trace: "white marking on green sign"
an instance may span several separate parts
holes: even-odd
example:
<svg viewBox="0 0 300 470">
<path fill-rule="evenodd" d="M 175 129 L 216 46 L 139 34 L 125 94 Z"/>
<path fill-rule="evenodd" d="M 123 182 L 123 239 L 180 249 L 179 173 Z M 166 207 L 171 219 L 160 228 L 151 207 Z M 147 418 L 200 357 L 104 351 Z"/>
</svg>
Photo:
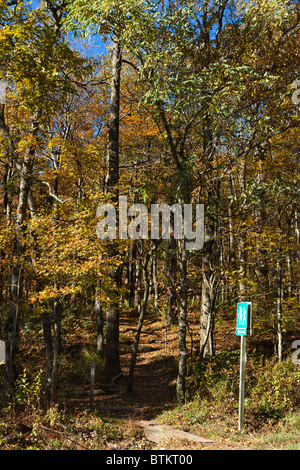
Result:
<svg viewBox="0 0 300 470">
<path fill-rule="evenodd" d="M 237 304 L 237 312 L 236 331 L 236 335 L 242 336 L 246 336 L 247 334 L 251 334 L 251 303 L 249 302 L 241 302 Z"/>
</svg>

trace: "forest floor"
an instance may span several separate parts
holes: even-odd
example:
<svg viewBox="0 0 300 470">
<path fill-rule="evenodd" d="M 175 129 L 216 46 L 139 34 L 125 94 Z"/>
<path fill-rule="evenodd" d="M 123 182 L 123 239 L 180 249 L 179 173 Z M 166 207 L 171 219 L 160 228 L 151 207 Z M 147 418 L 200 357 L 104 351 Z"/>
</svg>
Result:
<svg viewBox="0 0 300 470">
<path fill-rule="evenodd" d="M 238 433 L 238 405 L 235 392 L 228 399 L 229 406 L 225 402 L 228 396 L 227 388 L 224 392 L 224 402 L 217 389 L 214 399 L 212 392 L 197 400 L 193 395 L 198 386 L 192 383 L 192 396 L 184 405 L 178 405 L 176 398 L 176 388 L 178 352 L 178 332 L 176 327 L 168 327 L 167 333 L 162 319 L 148 317 L 144 324 L 140 341 L 140 351 L 137 358 L 132 393 L 127 393 L 127 383 L 137 320 L 136 316 L 126 316 L 120 323 L 120 354 L 123 376 L 114 385 L 114 393 L 94 395 L 92 411 L 89 393 L 89 380 L 90 356 L 83 365 L 81 353 L 73 350 L 73 358 L 66 351 L 62 360 L 68 360 L 73 376 L 63 376 L 58 403 L 46 412 L 39 408 L 38 397 L 39 381 L 35 381 L 36 390 L 20 380 L 19 394 L 24 391 L 22 404 L 10 404 L 0 411 L 0 450 L 22 449 L 27 450 L 136 450 L 249 450 L 300 449 L 300 414 L 297 407 L 290 421 L 272 416 L 261 417 L 257 427 L 256 418 L 246 423 L 244 431 Z M 235 336 L 234 329 L 218 327 L 215 340 L 222 367 L 224 361 L 234 357 L 234 365 L 230 364 L 228 372 L 230 374 L 234 368 L 235 380 L 239 367 L 239 338 Z M 197 347 L 199 343 L 199 327 L 196 321 L 190 323 L 187 338 L 189 372 L 197 366 Z M 95 390 L 100 389 L 103 380 L 100 361 L 96 367 Z M 259 344 L 249 337 L 248 348 L 260 356 Z M 86 344 L 78 343 L 82 349 L 91 344 L 91 338 L 82 331 Z M 85 371 L 85 380 L 81 379 L 80 363 Z M 230 382 L 232 378 L 225 370 L 226 380 Z M 178 435 L 178 430 L 189 434 Z M 32 350 L 27 357 L 32 359 Z M 189 375 L 189 379 L 194 380 L 194 375 Z M 84 396 L 75 395 L 84 391 Z M 70 340 L 70 347 L 74 349 L 74 345 Z"/>
<path fill-rule="evenodd" d="M 169 327 L 167 331 L 161 321 L 145 321 L 141 336 L 138 355 L 134 377 L 133 392 L 129 394 L 126 390 L 131 357 L 131 350 L 135 335 L 136 319 L 126 319 L 125 323 L 120 325 L 120 338 L 121 362 L 123 377 L 114 384 L 118 392 L 108 395 L 94 396 L 94 412 L 107 422 L 114 423 L 122 432 L 125 439 L 106 443 L 107 449 L 173 449 L 238 450 L 252 449 L 248 439 L 240 439 L 237 432 L 234 437 L 219 436 L 216 441 L 205 434 L 208 429 L 200 426 L 191 428 L 185 419 L 183 423 L 178 415 L 178 422 L 174 422 L 174 415 L 176 420 L 176 410 L 170 419 L 165 413 L 177 409 L 176 390 L 178 343 L 178 333 L 175 328 Z M 160 424 L 164 434 L 164 425 L 172 425 L 174 431 L 180 429 L 207 440 L 208 442 L 199 443 L 192 440 L 179 438 L 175 433 L 167 440 L 152 442 L 148 440 L 143 431 L 144 426 Z M 89 408 L 89 398 L 72 398 L 72 407 L 78 410 L 85 410 Z M 213 419 L 216 428 L 224 421 L 223 416 L 216 414 Z M 210 433 L 216 435 L 215 430 Z M 213 426 L 212 421 L 209 426 Z M 97 381 L 95 386 L 97 390 Z"/>
</svg>

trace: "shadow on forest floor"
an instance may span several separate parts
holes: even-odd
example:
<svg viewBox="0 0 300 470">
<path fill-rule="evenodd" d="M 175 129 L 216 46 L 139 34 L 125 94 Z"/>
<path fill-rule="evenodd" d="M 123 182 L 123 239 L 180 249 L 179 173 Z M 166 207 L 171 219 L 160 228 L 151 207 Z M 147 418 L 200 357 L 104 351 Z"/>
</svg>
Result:
<svg viewBox="0 0 300 470">
<path fill-rule="evenodd" d="M 95 396 L 94 401 L 94 411 L 100 414 L 111 414 L 115 417 L 122 417 L 129 415 L 136 418 L 145 419 L 153 419 L 163 411 L 171 407 L 176 405 L 176 380 L 177 370 L 175 357 L 166 356 L 158 358 L 148 359 L 144 357 L 137 363 L 134 379 L 134 384 L 132 393 L 127 393 L 126 389 L 128 376 L 127 371 L 123 367 L 123 377 L 115 384 L 115 388 L 120 391 L 112 394 L 106 395 Z M 79 398 L 68 399 L 67 407 L 85 408 L 89 407 L 89 397 L 85 399 Z"/>
<path fill-rule="evenodd" d="M 165 332 L 159 324 L 146 323 L 141 336 L 140 346 L 142 349 L 138 356 L 135 370 L 132 394 L 126 392 L 131 356 L 131 348 L 134 337 L 134 331 L 128 331 L 128 321 L 121 330 L 120 346 L 121 352 L 121 365 L 124 376 L 115 383 L 115 387 L 119 392 L 107 395 L 99 395 L 94 397 L 94 411 L 102 415 L 110 415 L 123 418 L 130 415 L 136 419 L 153 419 L 163 411 L 176 405 L 177 351 L 177 333 L 169 331 L 168 340 L 168 347 L 165 351 Z M 89 409 L 89 397 L 84 398 L 75 398 L 64 400 L 64 404 L 69 408 Z M 99 386 L 96 381 L 95 388 Z"/>
</svg>

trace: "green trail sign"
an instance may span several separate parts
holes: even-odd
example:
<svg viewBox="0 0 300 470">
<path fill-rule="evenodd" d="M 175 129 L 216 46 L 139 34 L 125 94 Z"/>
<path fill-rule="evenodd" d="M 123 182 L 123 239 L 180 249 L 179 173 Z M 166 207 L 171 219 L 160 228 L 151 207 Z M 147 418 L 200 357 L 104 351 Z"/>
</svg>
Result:
<svg viewBox="0 0 300 470">
<path fill-rule="evenodd" d="M 241 302 L 237 304 L 237 312 L 236 331 L 236 335 L 242 336 L 251 335 L 252 331 L 251 332 L 252 324 L 252 306 L 251 302 Z"/>
</svg>

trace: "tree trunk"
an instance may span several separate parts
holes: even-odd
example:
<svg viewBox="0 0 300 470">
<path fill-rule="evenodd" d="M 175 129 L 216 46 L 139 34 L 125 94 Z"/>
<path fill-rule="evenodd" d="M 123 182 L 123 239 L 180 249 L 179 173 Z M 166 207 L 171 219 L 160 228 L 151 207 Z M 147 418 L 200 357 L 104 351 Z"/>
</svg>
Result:
<svg viewBox="0 0 300 470">
<path fill-rule="evenodd" d="M 176 272 L 177 263 L 176 254 L 176 241 L 172 236 L 169 241 L 169 248 L 168 252 L 169 260 L 168 272 L 169 282 L 168 305 L 167 310 L 167 325 L 176 324 L 177 319 L 175 313 L 176 290 L 175 292 Z"/>
<path fill-rule="evenodd" d="M 187 360 L 186 332 L 187 330 L 187 311 L 188 289 L 187 271 L 188 253 L 185 247 L 185 239 L 179 240 L 180 264 L 180 301 L 179 324 L 179 361 L 178 366 L 177 389 L 176 388 L 177 396 L 177 400 L 179 403 L 185 400 L 186 388 Z"/>
<path fill-rule="evenodd" d="M 98 288 L 96 288 L 95 305 L 96 314 L 97 330 L 97 353 L 100 357 L 104 357 L 104 339 L 103 332 L 104 324 L 103 311 L 102 307 L 101 302 L 98 297 Z"/>
<path fill-rule="evenodd" d="M 50 386 L 51 390 L 51 402 L 55 401 L 57 383 L 56 382 L 57 373 L 58 365 L 58 360 L 61 349 L 61 328 L 62 306 L 60 300 L 55 300 L 53 306 L 53 317 L 54 322 L 53 327 L 53 357 L 52 361 L 51 382 Z"/>
<path fill-rule="evenodd" d="M 239 291 L 240 301 L 245 301 L 246 299 L 246 288 L 245 283 L 246 273 L 245 264 L 246 266 L 245 260 L 245 256 L 244 241 L 242 237 L 245 235 L 241 234 L 240 236 L 238 249 L 239 249 L 240 272 L 239 283 Z"/>
<path fill-rule="evenodd" d="M 137 251 L 136 242 L 134 241 L 131 248 L 130 253 L 129 274 L 129 306 L 132 307 L 134 306 L 135 294 L 135 289 L 136 269 L 136 257 Z"/>
<path fill-rule="evenodd" d="M 282 303 L 283 293 L 282 270 L 282 260 L 281 258 L 277 260 L 277 274 L 278 278 L 277 297 L 277 346 L 278 361 L 282 363 Z"/>
<path fill-rule="evenodd" d="M 111 108 L 109 129 L 108 142 L 107 169 L 105 183 L 105 193 L 114 192 L 114 196 L 117 197 L 117 187 L 119 180 L 119 123 L 120 101 L 120 92 L 121 72 L 122 56 L 121 47 L 117 38 L 115 37 L 113 41 L 112 62 L 111 100 Z"/>
<path fill-rule="evenodd" d="M 214 318 L 214 307 L 216 294 L 215 287 L 215 275 L 212 266 L 212 254 L 214 243 L 210 242 L 206 249 L 204 245 L 205 252 L 203 256 L 203 274 L 202 285 L 200 331 L 200 352 L 199 357 L 200 361 L 204 357 L 209 356 L 214 354 L 213 338 Z"/>
<path fill-rule="evenodd" d="M 4 166 L 3 188 L 3 199 L 4 213 L 7 219 L 7 223 L 9 224 L 11 220 L 11 203 L 9 195 L 9 184 L 13 175 L 13 169 L 6 163 Z"/>
<path fill-rule="evenodd" d="M 132 392 L 134 375 L 138 350 L 141 332 L 144 321 L 149 295 L 150 285 L 148 276 L 148 272 L 147 268 L 150 257 L 150 253 L 148 253 L 144 264 L 142 268 L 144 281 L 144 289 L 143 298 L 141 304 L 138 324 L 133 349 L 128 380 L 127 389 L 128 393 Z"/>
<path fill-rule="evenodd" d="M 106 336 L 105 359 L 105 372 L 107 377 L 111 379 L 117 376 L 121 373 L 120 359 L 119 352 L 119 307 L 118 303 L 112 302 L 107 309 L 106 314 Z"/>
<path fill-rule="evenodd" d="M 50 402 L 51 399 L 51 385 L 52 363 L 53 347 L 52 343 L 51 324 L 49 314 L 48 312 L 44 312 L 41 316 L 41 320 L 43 328 L 44 341 L 46 361 L 47 373 L 48 398 Z"/>
<path fill-rule="evenodd" d="M 12 384 L 14 380 L 13 367 L 13 359 L 16 347 L 17 349 L 18 322 L 20 310 L 20 301 L 22 294 L 22 287 L 23 283 L 22 274 L 22 266 L 23 262 L 22 257 L 24 251 L 25 227 L 27 203 L 30 185 L 32 166 L 32 161 L 26 157 L 21 165 L 19 191 L 19 197 L 15 228 L 15 233 L 13 263 L 11 275 L 8 318 L 6 327 L 7 335 L 8 368 L 9 372 L 9 378 Z"/>
<path fill-rule="evenodd" d="M 134 294 L 134 307 L 137 314 L 140 314 L 141 300 L 141 281 L 142 283 L 141 274 L 142 270 L 141 267 L 141 263 L 140 259 L 137 259 L 135 266 L 135 274 L 134 287 L 135 285 Z"/>
<path fill-rule="evenodd" d="M 120 90 L 121 68 L 122 60 L 121 47 L 116 35 L 113 40 L 112 63 L 111 101 L 111 110 L 109 130 L 108 152 L 107 159 L 107 170 L 105 184 L 105 194 L 111 194 L 113 201 L 117 202 L 119 174 L 119 120 L 120 98 Z M 107 376 L 111 379 L 121 374 L 120 360 L 119 355 L 119 302 L 115 300 L 107 306 L 106 317 L 106 342 L 105 369 Z M 115 282 L 116 291 L 118 290 L 118 271 L 113 267 L 108 274 Z M 116 248 L 112 246 L 111 253 L 111 257 L 117 254 Z M 116 292 L 116 296 L 118 296 L 118 292 Z"/>
<path fill-rule="evenodd" d="M 152 274 L 153 280 L 153 287 L 154 303 L 154 307 L 155 315 L 159 314 L 158 313 L 158 280 L 157 278 L 158 268 L 157 253 L 156 250 L 153 254 L 153 270 Z"/>
</svg>

